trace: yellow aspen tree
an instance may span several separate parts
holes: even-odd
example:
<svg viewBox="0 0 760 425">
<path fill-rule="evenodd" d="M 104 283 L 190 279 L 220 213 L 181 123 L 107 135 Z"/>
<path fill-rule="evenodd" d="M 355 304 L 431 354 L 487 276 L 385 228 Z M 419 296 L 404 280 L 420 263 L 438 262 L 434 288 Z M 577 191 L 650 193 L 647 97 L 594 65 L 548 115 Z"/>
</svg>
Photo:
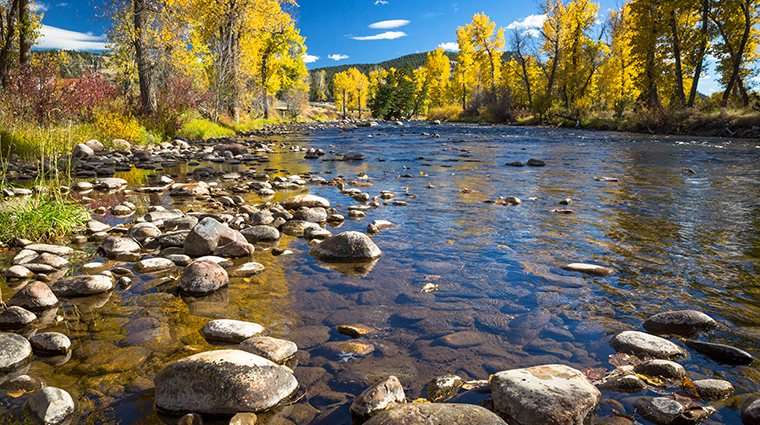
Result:
<svg viewBox="0 0 760 425">
<path fill-rule="evenodd" d="M 431 52 L 428 52 L 426 61 L 423 67 L 425 71 L 425 84 L 428 88 L 429 102 L 431 107 L 442 107 L 446 102 L 446 93 L 448 89 L 449 80 L 451 73 L 451 66 L 450 61 L 443 48 L 438 48 Z"/>
<path fill-rule="evenodd" d="M 459 51 L 456 56 L 457 61 L 454 72 L 451 85 L 451 92 L 453 97 L 461 102 L 463 111 L 467 106 L 467 99 L 475 84 L 474 55 L 474 50 L 469 33 L 466 27 L 459 27 L 457 30 L 457 39 L 459 47 Z"/>
<path fill-rule="evenodd" d="M 350 78 L 347 70 L 334 75 L 332 80 L 333 86 L 333 95 L 336 107 L 342 108 L 343 119 L 347 117 L 347 108 L 351 89 L 350 84 Z"/>
<path fill-rule="evenodd" d="M 760 36 L 756 25 L 759 21 L 757 0 L 726 0 L 719 3 L 714 12 L 713 21 L 717 27 L 720 38 L 715 45 L 715 50 L 718 61 L 717 70 L 721 75 L 720 80 L 725 88 L 722 98 L 723 103 L 727 102 L 730 96 L 737 91 L 745 107 L 750 103 L 744 80 L 752 75 L 752 63 L 758 59 L 758 40 Z"/>
<path fill-rule="evenodd" d="M 501 70 L 502 58 L 505 43 L 503 29 L 496 30 L 496 24 L 484 13 L 479 13 L 474 15 L 470 24 L 466 25 L 466 33 L 470 38 L 470 42 L 474 49 L 474 60 L 477 65 L 483 84 L 489 92 L 492 102 L 497 100 L 496 88 L 499 84 Z"/>
</svg>

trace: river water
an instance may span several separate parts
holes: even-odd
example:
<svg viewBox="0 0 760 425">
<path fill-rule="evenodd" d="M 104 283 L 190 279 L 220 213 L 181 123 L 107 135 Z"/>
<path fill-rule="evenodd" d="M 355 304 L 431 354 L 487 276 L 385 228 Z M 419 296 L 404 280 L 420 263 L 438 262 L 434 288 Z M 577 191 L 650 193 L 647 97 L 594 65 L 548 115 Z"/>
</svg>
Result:
<svg viewBox="0 0 760 425">
<path fill-rule="evenodd" d="M 136 276 L 132 287 L 114 290 L 106 299 L 64 301 L 52 322 L 35 331 L 59 331 L 72 338 L 72 357 L 60 366 L 36 359 L 25 373 L 49 385 L 64 388 L 78 401 L 82 423 L 162 424 L 152 405 L 152 378 L 168 363 L 196 352 L 214 349 L 197 332 L 210 318 L 232 318 L 262 323 L 277 337 L 295 341 L 299 347 L 296 374 L 305 396 L 295 403 L 259 417 L 266 424 L 350 424 L 349 404 L 363 389 L 387 375 L 398 376 L 409 400 L 425 396 L 428 381 L 451 372 L 467 380 L 482 380 L 501 370 L 560 362 L 597 376 L 615 369 L 610 337 L 623 330 L 642 330 L 641 323 L 656 312 L 696 308 L 718 320 L 718 329 L 698 339 L 736 346 L 757 355 L 760 336 L 760 142 L 530 128 L 411 124 L 347 130 L 331 128 L 269 139 L 341 153 L 361 152 L 367 159 L 353 162 L 306 160 L 301 153 L 272 153 L 270 162 L 252 167 L 273 177 L 307 173 L 373 185 L 361 189 L 373 196 L 389 190 L 398 196 L 358 220 L 350 218 L 338 228 L 326 227 L 334 234 L 347 230 L 364 231 L 371 220 L 384 219 L 397 225 L 372 237 L 384 254 L 369 272 L 336 270 L 309 256 L 305 240 L 284 236 L 278 245 L 294 253 L 278 257 L 259 249 L 252 259 L 265 265 L 267 271 L 250 279 L 232 278 L 228 288 L 203 300 L 179 297 L 170 282 L 179 272 Z M 733 382 L 738 394 L 712 405 L 719 410 L 703 423 L 739 424 L 738 406 L 746 396 L 760 392 L 759 365 L 731 367 L 717 363 L 691 350 L 690 357 L 681 360 L 691 379 L 720 378 Z M 336 325 L 360 323 L 378 331 L 362 339 L 376 348 L 367 356 L 336 356 L 325 343 L 349 340 L 335 331 Z M 126 219 L 108 216 L 95 217 L 112 225 L 136 219 L 152 204 L 198 212 L 204 204 L 163 194 L 134 194 L 128 198 L 138 206 L 137 214 Z M 597 419 L 617 413 L 634 414 L 632 403 L 638 396 L 672 394 L 680 388 L 673 383 L 632 395 L 604 391 Z M 274 201 L 305 191 L 327 198 L 344 216 L 356 202 L 333 186 L 309 184 L 304 190 L 276 194 Z M 0 391 L 1 425 L 23 420 L 20 408 L 30 394 Z M 561 266 L 574 261 L 611 266 L 617 273 L 602 279 L 562 270 Z M 115 174 L 136 186 L 150 184 L 161 171 L 134 170 Z M 194 167 L 181 164 L 162 171 L 183 182 Z M 92 207 L 113 205 L 124 199 L 120 194 L 89 196 L 97 199 Z M 545 167 L 510 167 L 503 164 L 533 158 L 547 162 Z M 459 401 L 477 403 L 488 398 L 488 394 L 460 391 Z M 524 203 L 514 207 L 490 202 L 506 196 L 518 196 Z M 240 171 L 250 166 L 208 163 L 221 171 Z M 95 245 L 78 245 L 79 250 L 96 262 Z M 4 282 L 0 288 L 6 300 L 17 290 Z M 245 199 L 252 204 L 268 201 L 249 193 Z M 409 202 L 405 207 L 391 204 L 397 199 Z M 572 198 L 570 205 L 558 205 L 563 198 Z"/>
</svg>

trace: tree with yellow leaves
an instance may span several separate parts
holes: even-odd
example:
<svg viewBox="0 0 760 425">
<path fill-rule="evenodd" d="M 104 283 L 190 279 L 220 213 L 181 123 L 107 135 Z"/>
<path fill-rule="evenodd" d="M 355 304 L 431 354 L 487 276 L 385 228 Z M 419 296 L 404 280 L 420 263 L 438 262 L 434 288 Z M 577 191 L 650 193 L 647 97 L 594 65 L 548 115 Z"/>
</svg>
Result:
<svg viewBox="0 0 760 425">
<path fill-rule="evenodd" d="M 451 73 L 451 65 L 448 57 L 443 49 L 439 47 L 432 52 L 428 52 L 426 61 L 423 67 L 425 74 L 424 85 L 428 88 L 429 102 L 431 107 L 442 107 L 446 102 L 446 95 L 448 90 L 449 80 Z"/>
<path fill-rule="evenodd" d="M 473 16 L 471 23 L 465 26 L 465 33 L 468 37 L 473 48 L 474 56 L 474 61 L 478 71 L 479 79 L 485 87 L 491 98 L 491 101 L 496 101 L 497 97 L 496 91 L 501 75 L 502 56 L 505 44 L 503 28 L 495 29 L 496 25 L 485 13 L 478 13 Z"/>
</svg>

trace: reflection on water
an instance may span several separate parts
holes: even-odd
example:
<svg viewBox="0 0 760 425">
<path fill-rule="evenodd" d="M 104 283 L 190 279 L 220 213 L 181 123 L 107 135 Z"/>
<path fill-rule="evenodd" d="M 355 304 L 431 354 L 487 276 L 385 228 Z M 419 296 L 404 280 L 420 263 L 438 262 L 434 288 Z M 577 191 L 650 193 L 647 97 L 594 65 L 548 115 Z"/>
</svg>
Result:
<svg viewBox="0 0 760 425">
<path fill-rule="evenodd" d="M 383 218 L 398 225 L 372 236 L 384 255 L 366 271 L 334 269 L 309 256 L 305 240 L 285 236 L 278 245 L 294 253 L 276 257 L 259 248 L 252 259 L 265 265 L 267 271 L 251 278 L 232 278 L 228 288 L 205 298 L 178 297 L 173 281 L 178 272 L 134 276 L 132 285 L 104 297 L 65 303 L 42 330 L 66 333 L 74 341 L 71 359 L 60 366 L 34 360 L 26 373 L 49 385 L 67 389 L 78 401 L 86 423 L 161 423 L 152 408 L 152 378 L 169 362 L 212 347 L 197 332 L 211 317 L 250 320 L 267 326 L 274 336 L 294 340 L 299 347 L 296 376 L 309 395 L 303 401 L 264 415 L 264 423 L 350 423 L 347 407 L 355 396 L 373 382 L 392 374 L 400 379 L 410 399 L 425 397 L 427 381 L 450 372 L 471 381 L 505 369 L 551 363 L 611 370 L 609 336 L 624 329 L 638 329 L 645 318 L 666 310 L 691 308 L 705 311 L 721 323 L 709 340 L 756 352 L 760 326 L 760 151 L 754 142 L 644 137 L 562 130 L 413 124 L 401 127 L 317 131 L 288 141 L 340 153 L 361 152 L 367 159 L 360 162 L 305 160 L 302 154 L 271 154 L 270 162 L 252 167 L 273 177 L 314 172 L 328 179 L 341 175 L 346 182 L 367 174 L 371 197 L 390 190 L 397 196 L 359 220 L 350 219 L 330 231 L 365 230 L 370 221 Z M 758 392 L 758 366 L 728 368 L 696 354 L 682 361 L 693 379 L 720 377 L 731 381 L 741 395 Z M 326 342 L 348 340 L 334 330 L 337 325 L 358 323 L 378 330 L 364 338 L 376 348 L 368 356 L 337 357 Z M 199 211 L 204 205 L 198 201 L 168 197 L 168 193 L 131 193 L 139 213 L 125 219 L 108 215 L 98 218 L 110 224 L 133 220 L 153 205 Z M 163 172 L 185 182 L 194 167 L 183 164 L 160 171 L 135 170 L 121 175 L 134 184 L 152 185 Z M 615 268 L 617 274 L 604 278 L 579 275 L 559 268 L 569 262 L 595 263 Z M 356 202 L 332 186 L 309 185 L 308 192 L 327 197 L 344 216 Z M 706 423 L 740 423 L 736 409 L 737 398 L 731 398 Z M 0 410 L 16 412 L 28 395 L 0 391 Z M 508 167 L 503 164 L 533 158 L 547 161 L 546 167 Z M 514 195 L 524 201 L 516 207 L 483 202 Z M 119 203 L 123 194 L 98 197 L 92 208 Z M 201 164 L 223 172 L 242 171 L 250 165 Z M 248 194 L 248 203 L 280 200 L 297 192 L 282 192 L 267 200 Z M 630 415 L 633 411 L 627 396 L 605 392 L 603 396 L 621 401 Z M 2 285 L 4 300 L 17 290 Z M 557 208 L 570 208 L 574 214 L 556 214 Z M 436 291 L 422 292 L 426 284 L 438 285 Z M 568 207 L 557 204 L 564 197 L 573 199 Z M 392 206 L 394 200 L 408 201 L 408 206 Z M 440 132 L 440 139 L 422 134 Z M 79 247 L 90 254 L 94 246 Z M 600 416 L 611 412 L 601 407 Z"/>
</svg>

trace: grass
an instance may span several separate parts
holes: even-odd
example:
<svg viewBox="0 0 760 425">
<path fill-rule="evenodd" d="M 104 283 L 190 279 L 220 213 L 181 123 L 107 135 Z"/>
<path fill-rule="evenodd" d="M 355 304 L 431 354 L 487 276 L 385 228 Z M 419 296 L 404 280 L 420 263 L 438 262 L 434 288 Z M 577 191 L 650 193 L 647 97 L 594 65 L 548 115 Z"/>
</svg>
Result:
<svg viewBox="0 0 760 425">
<path fill-rule="evenodd" d="M 54 242 L 69 234 L 74 232 L 76 228 L 90 219 L 90 215 L 84 207 L 67 199 L 64 199 L 60 192 L 56 193 L 57 188 L 43 192 L 37 192 L 27 199 L 12 198 L 7 202 L 0 203 L 0 241 L 8 243 L 16 238 L 21 238 L 39 242 Z"/>
</svg>

